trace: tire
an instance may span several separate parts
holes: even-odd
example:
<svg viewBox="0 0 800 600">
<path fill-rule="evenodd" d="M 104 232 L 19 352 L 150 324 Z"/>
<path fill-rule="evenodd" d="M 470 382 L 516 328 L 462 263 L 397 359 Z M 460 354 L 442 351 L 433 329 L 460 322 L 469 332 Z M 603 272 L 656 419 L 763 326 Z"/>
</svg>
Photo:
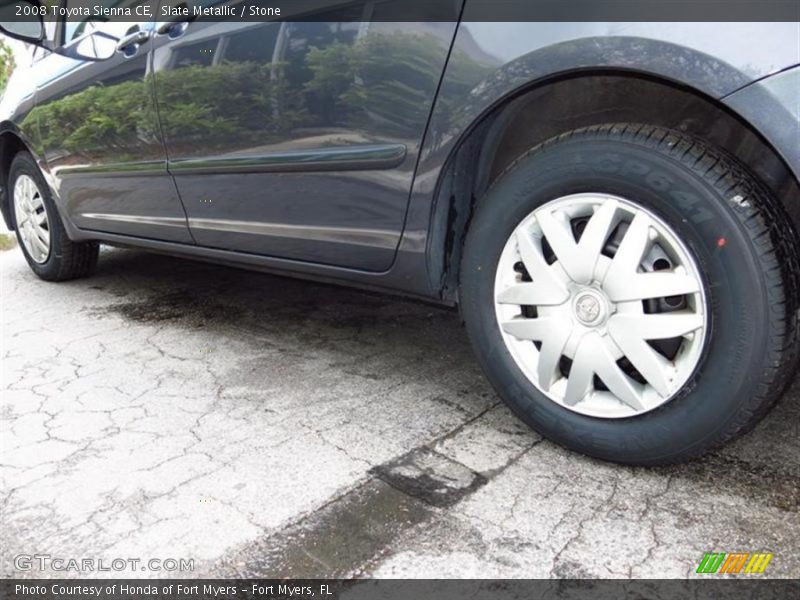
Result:
<svg viewBox="0 0 800 600">
<path fill-rule="evenodd" d="M 480 363 L 499 395 L 523 421 L 549 439 L 591 457 L 632 465 L 661 465 L 691 460 L 751 429 L 778 399 L 797 363 L 797 258 L 794 229 L 778 200 L 735 159 L 679 132 L 639 124 L 611 124 L 575 130 L 545 142 L 514 162 L 476 205 L 466 238 L 460 274 L 459 300 L 467 331 Z M 584 225 L 606 205 L 614 218 L 631 221 L 605 236 L 592 271 L 558 256 L 555 249 L 573 248 L 557 240 L 549 215 L 569 215 L 558 222 L 572 230 L 577 249 L 583 234 L 576 231 L 581 217 L 570 220 L 598 196 Z M 669 279 L 669 285 L 693 280 L 686 294 L 639 301 L 639 281 L 656 282 L 638 277 L 651 254 L 673 256 L 672 273 L 686 277 Z M 679 317 L 696 329 L 667 341 L 641 342 L 651 329 L 639 326 L 654 311 L 674 325 Z M 609 267 L 618 256 L 622 265 L 643 240 L 651 246 L 628 280 L 621 279 L 622 267 Z M 633 219 L 642 212 L 647 232 L 621 250 L 628 234 L 635 239 Z M 644 378 L 648 364 L 663 365 L 663 371 Z M 636 347 L 642 350 L 617 360 L 615 352 Z M 550 294 L 549 272 L 559 276 Z M 669 301 L 683 307 L 674 312 L 664 302 Z M 642 311 L 624 321 L 624 311 Z M 653 350 L 662 357 L 648 363 Z M 564 280 L 569 300 L 560 291 Z M 562 354 L 555 360 L 551 346 Z M 624 240 L 614 249 L 613 239 Z"/>
<path fill-rule="evenodd" d="M 68 238 L 48 186 L 31 155 L 26 152 L 20 152 L 12 162 L 9 174 L 9 204 L 19 245 L 31 269 L 42 279 L 49 281 L 62 281 L 90 275 L 95 269 L 98 258 L 98 244 L 91 242 L 74 243 Z M 25 227 L 26 217 L 21 206 L 30 206 L 21 201 L 20 197 L 29 194 L 37 206 L 33 214 L 39 214 L 38 220 L 44 220 L 41 226 L 42 236 L 37 236 L 38 242 L 26 241 L 26 236 L 32 241 L 32 225 L 26 233 Z M 42 246 L 41 237 L 49 238 L 49 249 Z M 36 187 L 30 188 L 30 181 Z M 26 185 L 18 186 L 21 181 Z"/>
</svg>

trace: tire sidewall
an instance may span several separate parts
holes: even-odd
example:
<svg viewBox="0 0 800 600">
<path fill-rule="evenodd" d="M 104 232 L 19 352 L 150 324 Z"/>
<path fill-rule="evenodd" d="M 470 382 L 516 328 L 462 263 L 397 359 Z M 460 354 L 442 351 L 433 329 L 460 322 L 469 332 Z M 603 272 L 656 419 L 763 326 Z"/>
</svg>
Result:
<svg viewBox="0 0 800 600">
<path fill-rule="evenodd" d="M 517 414 L 544 435 L 575 450 L 603 458 L 644 464 L 678 459 L 698 446 L 705 446 L 735 418 L 760 381 L 769 342 L 769 303 L 756 251 L 730 202 L 747 202 L 746 198 L 730 199 L 696 171 L 662 151 L 631 141 L 583 138 L 558 143 L 521 159 L 489 192 L 477 208 L 467 238 L 461 273 L 461 302 L 469 336 L 494 387 Z M 499 255 L 516 226 L 538 206 L 562 196 L 588 192 L 608 193 L 625 198 L 649 209 L 670 226 L 694 257 L 702 276 L 708 313 L 706 342 L 696 371 L 674 398 L 650 413 L 623 419 L 601 419 L 575 413 L 548 399 L 524 376 L 506 347 L 495 315 L 494 284 Z"/>
</svg>

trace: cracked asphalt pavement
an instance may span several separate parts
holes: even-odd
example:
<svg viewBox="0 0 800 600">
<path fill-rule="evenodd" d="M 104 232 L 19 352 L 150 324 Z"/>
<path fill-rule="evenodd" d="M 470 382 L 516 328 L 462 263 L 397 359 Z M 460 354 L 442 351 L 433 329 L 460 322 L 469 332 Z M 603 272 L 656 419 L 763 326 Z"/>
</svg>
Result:
<svg viewBox="0 0 800 600">
<path fill-rule="evenodd" d="M 0 253 L 0 296 L 2 300 L 2 401 L 0 409 L 0 576 L 78 576 L 69 572 L 16 571 L 12 558 L 19 554 L 102 559 L 121 557 L 195 559 L 193 577 L 657 577 L 691 577 L 705 551 L 773 551 L 766 576 L 800 578 L 800 464 L 800 388 L 795 384 L 769 417 L 748 436 L 699 462 L 663 469 L 628 468 L 602 463 L 566 451 L 528 430 L 500 402 L 479 371 L 456 312 L 409 300 L 126 250 L 103 250 L 95 277 L 61 284 L 41 282 L 28 269 L 18 248 Z M 167 576 L 175 573 L 129 571 L 110 575 Z"/>
</svg>

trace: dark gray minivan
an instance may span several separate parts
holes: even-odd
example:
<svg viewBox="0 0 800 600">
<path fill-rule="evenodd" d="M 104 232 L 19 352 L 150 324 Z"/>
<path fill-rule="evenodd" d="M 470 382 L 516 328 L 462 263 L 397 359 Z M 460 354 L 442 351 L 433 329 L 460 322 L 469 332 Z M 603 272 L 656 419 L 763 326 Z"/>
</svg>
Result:
<svg viewBox="0 0 800 600">
<path fill-rule="evenodd" d="M 175 0 L 117 0 L 98 3 L 128 14 L 63 18 L 73 0 L 45 3 L 26 0 L 14 4 L 43 19 L 1 19 L 4 33 L 32 43 L 31 63 L 18 66 L 0 105 L 0 207 L 32 270 L 44 280 L 59 281 L 91 274 L 101 244 L 133 246 L 179 256 L 407 294 L 458 307 L 481 365 L 500 396 L 529 426 L 569 448 L 598 458 L 630 464 L 662 464 L 691 459 L 752 428 L 776 401 L 796 367 L 798 352 L 798 226 L 800 216 L 800 27 L 797 22 L 497 22 L 474 19 L 471 0 L 430 0 L 453 17 L 408 22 L 400 0 L 320 1 L 311 13 L 269 21 L 192 19 Z M 206 6 L 237 7 L 240 2 L 205 2 Z"/>
</svg>

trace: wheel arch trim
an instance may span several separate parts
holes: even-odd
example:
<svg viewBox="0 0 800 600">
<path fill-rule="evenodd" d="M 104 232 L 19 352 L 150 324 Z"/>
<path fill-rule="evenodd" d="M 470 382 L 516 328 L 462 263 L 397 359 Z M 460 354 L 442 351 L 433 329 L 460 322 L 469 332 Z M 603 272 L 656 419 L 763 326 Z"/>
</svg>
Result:
<svg viewBox="0 0 800 600">
<path fill-rule="evenodd" d="M 496 153 L 506 127 L 516 113 L 515 108 L 525 103 L 525 98 L 530 94 L 566 80 L 601 76 L 618 76 L 634 78 L 673 88 L 694 96 L 719 111 L 726 114 L 752 133 L 775 154 L 792 178 L 792 182 L 800 191 L 800 164 L 794 166 L 789 159 L 791 155 L 774 135 L 780 128 L 774 126 L 767 131 L 751 118 L 756 113 L 743 111 L 728 100 L 751 88 L 760 88 L 762 82 L 745 86 L 725 96 L 716 97 L 699 88 L 663 75 L 637 69 L 597 66 L 569 69 L 528 81 L 499 96 L 479 113 L 450 140 L 444 153 L 436 157 L 433 150 L 424 148 L 414 187 L 409 212 L 414 208 L 414 201 L 426 200 L 428 204 L 425 255 L 429 286 L 440 299 L 449 304 L 457 302 L 457 282 L 447 277 L 451 270 L 458 269 L 457 262 L 448 256 L 458 242 L 453 236 L 453 186 L 465 186 L 454 180 L 458 178 L 458 161 L 465 158 L 470 164 L 469 175 L 470 187 L 477 182 L 487 183 L 486 159 Z M 792 125 L 791 115 L 776 99 L 762 95 L 763 99 L 774 103 L 770 108 L 780 116 L 779 121 Z M 469 215 L 460 215 L 460 225 L 465 227 L 469 220 Z M 410 213 L 408 222 L 413 224 L 414 218 Z"/>
<path fill-rule="evenodd" d="M 43 164 L 42 160 L 33 149 L 30 139 L 12 121 L 2 121 L 0 125 L 0 212 L 6 225 L 9 230 L 14 230 L 14 225 L 11 213 L 8 190 L 8 178 L 10 165 L 17 153 L 24 151 L 32 155 L 41 168 Z"/>
</svg>

